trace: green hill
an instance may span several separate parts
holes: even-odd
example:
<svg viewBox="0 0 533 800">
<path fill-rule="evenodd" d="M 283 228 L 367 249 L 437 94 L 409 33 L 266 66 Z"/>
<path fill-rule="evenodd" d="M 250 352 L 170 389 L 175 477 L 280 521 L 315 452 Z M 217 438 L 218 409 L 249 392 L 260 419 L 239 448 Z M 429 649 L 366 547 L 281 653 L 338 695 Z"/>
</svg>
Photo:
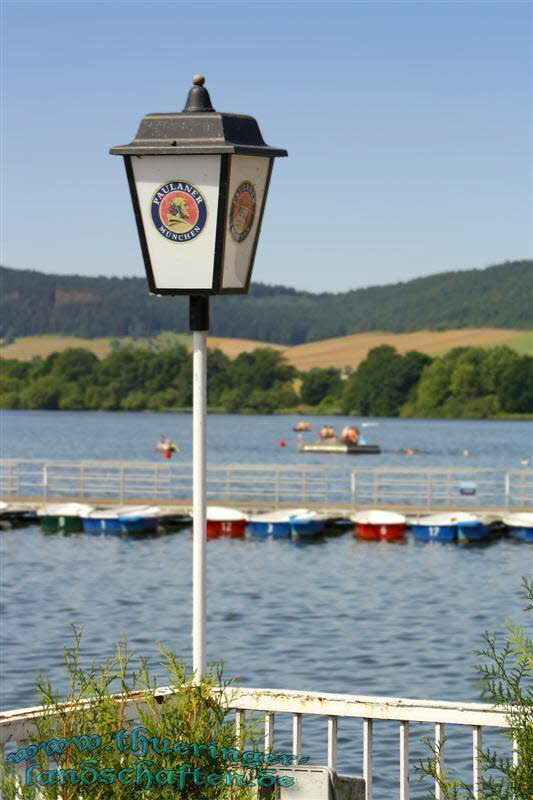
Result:
<svg viewBox="0 0 533 800">
<path fill-rule="evenodd" d="M 425 329 L 436 330 L 489 327 L 529 330 L 533 328 L 533 260 L 524 260 L 504 263 L 480 269 L 441 273 L 401 283 L 365 288 L 342 293 L 309 293 L 281 286 L 253 284 L 249 295 L 218 297 L 212 300 L 211 333 L 216 336 L 245 338 L 291 345 L 369 331 L 404 333 Z M 89 337 L 148 336 L 164 331 L 188 332 L 188 299 L 148 296 L 146 280 L 139 278 L 97 277 L 52 275 L 35 271 L 0 267 L 1 288 L 0 317 L 0 337 L 8 338 L 44 334 L 59 334 Z"/>
</svg>

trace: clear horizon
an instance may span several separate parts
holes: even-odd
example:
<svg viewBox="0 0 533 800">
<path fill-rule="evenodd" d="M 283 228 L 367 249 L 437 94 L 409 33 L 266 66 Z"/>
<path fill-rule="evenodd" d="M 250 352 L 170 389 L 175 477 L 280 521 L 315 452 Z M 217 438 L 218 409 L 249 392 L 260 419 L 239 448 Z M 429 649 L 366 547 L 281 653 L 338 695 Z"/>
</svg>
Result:
<svg viewBox="0 0 533 800">
<path fill-rule="evenodd" d="M 533 251 L 531 36 L 531 4 L 512 0 L 505 2 L 261 2 L 226 0 L 187 5 L 178 1 L 120 2 L 5 0 L 3 7 L 3 145 L 2 262 L 9 267 L 48 273 L 145 277 L 123 165 L 107 153 L 110 146 L 132 140 L 142 115 L 159 110 L 181 110 L 194 72 L 203 72 L 215 109 L 255 115 L 267 144 L 288 148 L 289 157 L 276 163 L 253 275 L 254 282 L 282 285 L 314 292 L 340 292 L 530 258 Z M 201 25 L 195 25 L 195 15 L 201 7 Z"/>
</svg>

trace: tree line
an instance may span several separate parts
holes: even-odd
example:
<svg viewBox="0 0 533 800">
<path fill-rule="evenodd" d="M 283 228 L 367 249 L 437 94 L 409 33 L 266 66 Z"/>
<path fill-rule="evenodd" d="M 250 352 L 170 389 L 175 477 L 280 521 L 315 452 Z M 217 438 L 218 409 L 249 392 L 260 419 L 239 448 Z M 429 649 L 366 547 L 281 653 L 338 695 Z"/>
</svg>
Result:
<svg viewBox="0 0 533 800">
<path fill-rule="evenodd" d="M 368 331 L 408 332 L 426 329 L 443 330 L 458 328 L 487 327 L 531 329 L 533 325 L 533 260 L 523 260 L 477 269 L 442 273 L 395 284 L 357 289 L 353 291 L 313 293 L 280 286 L 252 284 L 249 296 L 214 296 L 211 303 L 211 335 L 281 343 L 290 345 Z M 44 274 L 34 271 L 0 267 L 0 336 L 6 339 L 41 334 L 60 334 L 91 338 L 100 337 L 153 336 L 165 331 L 189 333 L 188 299 L 184 297 L 155 297 L 148 295 L 145 278 L 94 277 Z M 360 274 L 367 274 L 363 263 Z"/>
<path fill-rule="evenodd" d="M 373 348 L 349 377 L 336 368 L 316 368 L 299 373 L 278 350 L 259 348 L 231 359 L 219 350 L 208 350 L 208 404 L 213 411 L 236 413 L 272 413 L 297 410 L 331 414 L 341 413 L 353 416 L 487 418 L 503 413 L 533 413 L 533 357 L 520 355 L 505 346 L 485 350 L 471 347 L 454 349 L 442 357 L 431 357 L 415 350 L 401 355 L 390 345 Z M 37 357 L 30 361 L 2 360 L 0 379 L 0 407 L 11 409 L 166 411 L 190 409 L 192 402 L 192 356 L 183 344 L 162 351 L 134 348 L 116 349 L 102 359 L 85 349 L 71 348 L 44 358 Z"/>
</svg>

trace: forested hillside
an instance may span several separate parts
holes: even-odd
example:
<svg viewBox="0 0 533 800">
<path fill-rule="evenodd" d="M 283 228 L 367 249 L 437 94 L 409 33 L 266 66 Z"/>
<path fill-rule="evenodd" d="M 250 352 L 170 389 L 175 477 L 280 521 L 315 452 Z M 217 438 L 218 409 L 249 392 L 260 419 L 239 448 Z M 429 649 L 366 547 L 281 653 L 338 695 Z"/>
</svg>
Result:
<svg viewBox="0 0 533 800">
<path fill-rule="evenodd" d="M 392 285 L 371 287 L 343 293 L 314 294 L 284 287 L 253 284 L 249 296 L 218 297 L 212 300 L 211 333 L 220 336 L 245 338 L 285 344 L 295 344 L 368 331 L 408 332 L 423 329 L 439 330 L 474 327 L 533 328 L 533 260 L 504 263 L 482 269 L 443 273 Z M 161 331 L 188 332 L 188 302 L 186 298 L 149 297 L 145 279 L 139 278 L 64 276 L 1 267 L 0 337 L 8 338 L 47 333 L 56 333 L 86 337 L 154 335 Z M 363 265 L 354 271 L 354 282 L 366 277 Z"/>
</svg>

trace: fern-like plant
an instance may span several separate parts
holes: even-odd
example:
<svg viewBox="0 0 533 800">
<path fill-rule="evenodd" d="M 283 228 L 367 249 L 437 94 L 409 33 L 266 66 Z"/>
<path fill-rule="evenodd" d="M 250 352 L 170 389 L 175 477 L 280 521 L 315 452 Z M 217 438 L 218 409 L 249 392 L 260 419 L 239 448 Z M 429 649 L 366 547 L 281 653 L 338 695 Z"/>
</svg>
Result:
<svg viewBox="0 0 533 800">
<path fill-rule="evenodd" d="M 432 757 L 419 763 L 416 768 L 419 780 L 430 777 L 439 785 L 443 800 L 533 800 L 533 640 L 526 630 L 508 622 L 504 641 L 494 633 L 484 632 L 484 647 L 476 652 L 483 660 L 477 667 L 479 688 L 485 701 L 504 708 L 509 727 L 503 734 L 512 741 L 515 757 L 500 754 L 495 750 L 488 748 L 479 753 L 481 777 L 477 795 L 472 787 L 461 780 L 454 779 L 450 772 L 439 771 L 441 748 L 426 740 L 426 744 L 432 751 Z M 524 599 L 528 602 L 525 611 L 533 611 L 533 583 L 523 578 Z"/>
</svg>

